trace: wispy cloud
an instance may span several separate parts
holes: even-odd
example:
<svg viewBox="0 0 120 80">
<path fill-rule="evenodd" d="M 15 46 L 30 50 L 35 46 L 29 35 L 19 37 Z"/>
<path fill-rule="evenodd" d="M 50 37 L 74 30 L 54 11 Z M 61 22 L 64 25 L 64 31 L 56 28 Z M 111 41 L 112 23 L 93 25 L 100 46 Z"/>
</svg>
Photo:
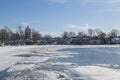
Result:
<svg viewBox="0 0 120 80">
<path fill-rule="evenodd" d="M 120 5 L 120 0 L 82 0 L 83 2 L 86 6 L 87 4 L 91 5 L 95 5 L 96 7 L 100 6 L 99 7 L 96 11 L 101 13 L 108 12 L 120 12 L 120 7 L 119 3 Z M 80 1 L 82 1 L 80 0 L 78 0 Z"/>
<path fill-rule="evenodd" d="M 95 3 L 104 3 L 111 4 L 120 3 L 120 0 L 83 0 L 84 2 L 88 2 L 92 3 L 90 2 Z M 80 0 L 80 1 L 81 1 L 81 0 Z"/>
<path fill-rule="evenodd" d="M 24 21 L 20 23 L 22 26 L 28 26 L 36 24 L 40 24 L 42 22 L 38 21 Z"/>
<path fill-rule="evenodd" d="M 80 2 L 91 3 L 102 3 L 109 4 L 113 4 L 118 3 L 116 4 L 120 3 L 120 0 L 47 0 L 49 1 L 59 3 L 63 3 L 72 1 L 76 2 Z"/>
<path fill-rule="evenodd" d="M 120 12 L 120 7 L 119 3 L 120 5 L 120 0 L 47 0 L 51 2 L 63 4 L 68 3 L 73 4 L 73 2 L 77 2 L 78 4 L 81 3 L 79 4 L 84 4 L 85 6 L 89 4 L 90 5 L 94 5 L 102 7 L 103 7 L 105 8 L 101 8 L 104 10 L 99 9 L 101 10 L 98 9 L 98 12 Z"/>
<path fill-rule="evenodd" d="M 43 36 L 48 35 L 52 36 L 53 37 L 57 37 L 61 35 L 55 32 L 40 32 Z"/>
<path fill-rule="evenodd" d="M 95 12 L 101 13 L 106 12 L 120 12 L 120 7 L 110 7 L 108 8 L 100 9 Z"/>
<path fill-rule="evenodd" d="M 72 29 L 81 30 L 85 31 L 89 29 L 95 29 L 99 27 L 95 26 L 91 26 L 88 24 L 82 25 L 84 26 L 77 25 L 73 25 L 69 24 L 71 25 L 66 25 L 66 28 Z"/>
<path fill-rule="evenodd" d="M 27 26 L 31 24 L 27 22 L 26 22 L 22 22 L 21 25 L 23 26 Z"/>
<path fill-rule="evenodd" d="M 68 0 L 48 0 L 48 1 L 56 3 L 64 3 Z"/>
</svg>

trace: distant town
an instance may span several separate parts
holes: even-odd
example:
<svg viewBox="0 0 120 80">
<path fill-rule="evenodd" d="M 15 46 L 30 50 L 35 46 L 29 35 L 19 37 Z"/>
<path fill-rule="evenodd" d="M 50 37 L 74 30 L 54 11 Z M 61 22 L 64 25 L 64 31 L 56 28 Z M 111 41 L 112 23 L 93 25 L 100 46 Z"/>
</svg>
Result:
<svg viewBox="0 0 120 80">
<path fill-rule="evenodd" d="M 77 34 L 74 32 L 70 32 L 64 31 L 61 37 L 54 37 L 48 34 L 44 35 L 44 36 L 40 33 L 37 31 L 31 29 L 30 26 L 25 26 L 27 27 L 23 30 L 21 26 L 19 26 L 17 31 L 13 31 L 9 28 L 7 27 L 3 27 L 5 28 L 0 29 L 0 46 L 9 45 L 17 45 L 15 46 L 20 45 L 67 45 L 71 44 L 76 45 L 84 45 L 86 44 L 93 45 L 97 44 L 96 45 L 100 44 L 98 45 L 105 44 L 120 44 L 120 35 L 118 30 L 114 29 L 108 33 L 106 33 L 99 29 L 88 29 L 88 33 L 87 34 L 83 32 L 78 32 Z"/>
</svg>

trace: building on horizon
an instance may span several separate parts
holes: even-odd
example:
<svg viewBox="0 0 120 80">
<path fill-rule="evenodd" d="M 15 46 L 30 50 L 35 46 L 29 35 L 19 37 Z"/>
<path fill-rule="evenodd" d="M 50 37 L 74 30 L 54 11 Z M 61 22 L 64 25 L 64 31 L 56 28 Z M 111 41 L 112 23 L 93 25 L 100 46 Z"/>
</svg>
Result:
<svg viewBox="0 0 120 80">
<path fill-rule="evenodd" d="M 25 30 L 25 39 L 30 39 L 31 41 L 32 37 L 32 32 L 30 27 L 28 25 L 27 28 Z"/>
</svg>

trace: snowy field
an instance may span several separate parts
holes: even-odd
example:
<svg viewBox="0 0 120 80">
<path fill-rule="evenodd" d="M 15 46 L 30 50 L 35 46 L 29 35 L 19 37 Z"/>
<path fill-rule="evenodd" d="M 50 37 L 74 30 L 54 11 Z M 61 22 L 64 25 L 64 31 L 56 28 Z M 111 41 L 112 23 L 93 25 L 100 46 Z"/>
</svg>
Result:
<svg viewBox="0 0 120 80">
<path fill-rule="evenodd" d="M 120 80 L 120 45 L 75 45 L 49 45 L 47 46 L 12 46 L 0 47 L 0 80 Z"/>
</svg>

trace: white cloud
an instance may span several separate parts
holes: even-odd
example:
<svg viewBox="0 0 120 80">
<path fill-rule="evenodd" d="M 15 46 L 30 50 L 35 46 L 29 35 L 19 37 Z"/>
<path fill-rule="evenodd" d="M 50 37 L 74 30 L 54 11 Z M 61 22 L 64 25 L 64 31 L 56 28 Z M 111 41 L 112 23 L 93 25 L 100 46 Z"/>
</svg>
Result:
<svg viewBox="0 0 120 80">
<path fill-rule="evenodd" d="M 66 28 L 72 29 L 81 30 L 85 31 L 89 29 L 95 29 L 99 27 L 95 26 L 90 26 L 89 24 L 85 24 L 84 26 L 77 25 L 73 25 L 69 24 L 71 25 L 66 25 Z"/>
<path fill-rule="evenodd" d="M 109 4 L 113 4 L 118 3 L 116 4 L 120 3 L 120 0 L 48 0 L 49 1 L 57 3 L 63 3 L 71 1 L 78 2 L 79 1 L 79 2 L 92 3 L 104 3 L 107 4 L 105 3 Z"/>
<path fill-rule="evenodd" d="M 100 8 L 95 11 L 98 12 L 120 12 L 120 7 L 119 3 L 120 5 L 120 0 L 47 0 L 51 2 L 63 4 L 68 3 L 73 4 L 75 1 L 75 3 L 79 3 L 85 6 L 89 4 L 89 5 L 100 6 L 102 7 L 102 9 Z"/>
<path fill-rule="evenodd" d="M 80 27 L 76 25 L 70 25 L 72 24 L 65 26 L 72 29 L 76 29 Z"/>
<path fill-rule="evenodd" d="M 25 22 L 21 22 L 20 25 L 24 26 L 24 27 L 33 25 L 42 23 L 39 21 L 27 21 Z"/>
<path fill-rule="evenodd" d="M 15 33 L 16 31 L 16 29 L 14 28 L 10 28 L 8 27 L 11 31 Z M 5 27 L 0 26 L 0 29 L 4 29 Z"/>
<path fill-rule="evenodd" d="M 120 5 L 120 0 L 83 0 L 82 1 L 86 6 L 87 4 L 91 5 L 100 6 L 102 8 L 99 8 L 95 11 L 100 12 L 120 12 L 120 7 L 119 3 Z M 80 0 L 78 0 L 80 1 L 82 0 Z"/>
<path fill-rule="evenodd" d="M 40 32 L 43 36 L 47 35 L 51 35 L 53 37 L 58 37 L 60 35 L 58 33 L 52 32 Z"/>
<path fill-rule="evenodd" d="M 75 3 L 79 3 L 85 6 L 89 4 L 90 5 L 100 6 L 104 8 L 100 9 L 101 8 L 97 9 L 96 13 L 97 12 L 120 12 L 120 7 L 119 3 L 120 5 L 120 0 L 47 0 L 51 2 L 63 4 L 68 3 L 73 4 L 75 1 Z"/>
<path fill-rule="evenodd" d="M 87 2 L 100 3 L 110 3 L 108 4 L 120 3 L 120 0 L 84 0 L 82 1 Z M 80 0 L 80 1 L 81 1 L 82 0 Z"/>
<path fill-rule="evenodd" d="M 113 8 L 109 7 L 111 8 L 106 8 L 97 10 L 96 12 L 100 13 L 107 12 L 120 12 L 120 7 L 111 7 Z"/>
<path fill-rule="evenodd" d="M 11 28 L 12 32 L 14 32 L 14 34 L 17 30 L 13 28 Z"/>
<path fill-rule="evenodd" d="M 48 1 L 56 3 L 64 3 L 68 0 L 48 0 Z"/>
<path fill-rule="evenodd" d="M 21 25 L 23 26 L 27 26 L 31 23 L 26 22 L 22 22 Z"/>
</svg>

